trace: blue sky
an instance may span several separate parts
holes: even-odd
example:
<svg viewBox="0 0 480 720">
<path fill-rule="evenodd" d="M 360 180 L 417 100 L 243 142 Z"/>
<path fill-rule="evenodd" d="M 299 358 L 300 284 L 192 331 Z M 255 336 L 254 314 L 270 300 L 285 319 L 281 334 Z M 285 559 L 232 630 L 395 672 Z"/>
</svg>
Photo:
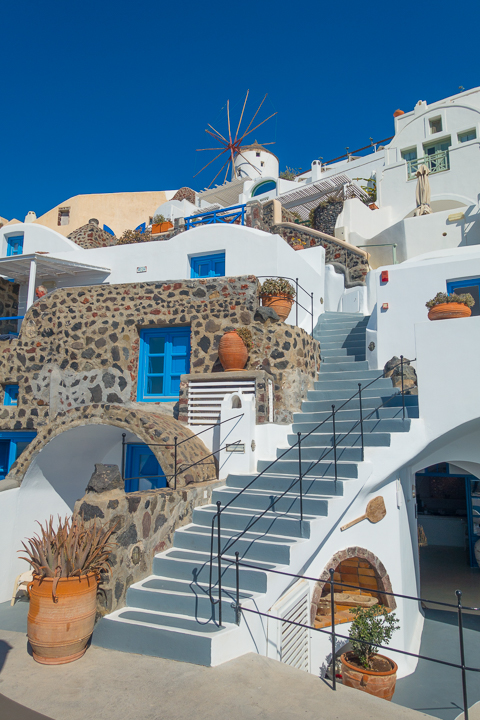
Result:
<svg viewBox="0 0 480 720">
<path fill-rule="evenodd" d="M 478 53 L 477 2 L 464 0 L 458 13 L 455 5 L 439 0 L 435 5 L 425 2 L 321 2 L 314 0 L 291 2 L 174 2 L 91 0 L 57 1 L 20 0 L 3 4 L 0 13 L 2 35 L 0 139 L 1 145 L 0 216 L 23 218 L 29 209 L 41 214 L 74 194 L 171 189 L 187 185 L 201 190 L 215 175 L 209 170 L 193 179 L 207 153 L 196 153 L 196 148 L 211 146 L 204 129 L 209 122 L 225 130 L 224 107 L 228 98 L 238 109 L 248 88 L 251 99 L 246 115 L 249 119 L 266 92 L 266 113 L 278 111 L 278 117 L 254 134 L 259 141 L 277 141 L 271 148 L 280 157 L 280 167 L 308 168 L 312 159 L 322 156 L 326 160 L 368 144 L 370 136 L 378 140 L 393 134 L 393 113 L 398 107 L 408 112 L 419 99 L 431 102 L 480 84 Z"/>
</svg>

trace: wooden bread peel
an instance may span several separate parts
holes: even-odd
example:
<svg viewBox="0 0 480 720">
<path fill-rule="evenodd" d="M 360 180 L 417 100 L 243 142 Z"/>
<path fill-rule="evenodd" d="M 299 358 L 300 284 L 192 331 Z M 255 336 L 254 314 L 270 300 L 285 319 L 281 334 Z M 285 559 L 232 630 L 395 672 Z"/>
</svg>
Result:
<svg viewBox="0 0 480 720">
<path fill-rule="evenodd" d="M 386 509 L 383 497 L 381 496 L 377 496 L 368 502 L 365 514 L 354 520 L 342 526 L 339 530 L 343 531 L 360 522 L 367 518 L 371 523 L 376 523 L 382 520 L 386 515 Z"/>
</svg>

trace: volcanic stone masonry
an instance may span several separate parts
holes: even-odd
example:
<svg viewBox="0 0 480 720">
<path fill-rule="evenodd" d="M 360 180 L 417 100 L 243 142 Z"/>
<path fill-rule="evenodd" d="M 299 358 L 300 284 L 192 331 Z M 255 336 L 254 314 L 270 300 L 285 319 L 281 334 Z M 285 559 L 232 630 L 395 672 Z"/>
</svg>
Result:
<svg viewBox="0 0 480 720">
<path fill-rule="evenodd" d="M 295 387 L 295 402 L 298 406 L 305 390 L 313 384 L 319 361 L 319 344 L 302 330 L 276 322 L 274 318 L 265 319 L 258 314 L 258 282 L 254 276 L 95 286 L 58 289 L 41 298 L 27 312 L 18 337 L 0 342 L 0 403 L 3 403 L 3 385 L 19 384 L 18 406 L 2 406 L 0 413 L 0 430 L 37 430 L 63 412 L 93 405 L 124 405 L 162 413 L 173 413 L 167 403 L 136 403 L 140 329 L 152 327 L 191 326 L 191 374 L 218 371 L 218 343 L 224 331 L 241 326 L 251 326 L 255 344 L 248 367 L 266 370 L 275 380 L 275 397 L 280 412 L 282 402 L 291 408 L 291 400 L 284 398 L 291 392 L 290 381 Z"/>
</svg>

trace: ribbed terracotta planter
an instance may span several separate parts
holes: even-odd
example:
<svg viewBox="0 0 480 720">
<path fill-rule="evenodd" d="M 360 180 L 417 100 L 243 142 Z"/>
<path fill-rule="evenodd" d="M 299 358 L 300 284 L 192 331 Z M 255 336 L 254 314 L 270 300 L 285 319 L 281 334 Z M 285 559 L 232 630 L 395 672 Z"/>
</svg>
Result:
<svg viewBox="0 0 480 720">
<path fill-rule="evenodd" d="M 243 341 L 236 331 L 227 331 L 220 340 L 218 351 L 219 358 L 223 368 L 227 372 L 240 371 L 244 370 L 248 357 L 248 351 Z"/>
<path fill-rule="evenodd" d="M 462 303 L 443 303 L 433 307 L 429 310 L 428 317 L 431 320 L 436 320 L 458 318 L 467 317 L 471 316 L 471 309 L 466 305 Z"/>
<path fill-rule="evenodd" d="M 173 228 L 173 224 L 168 221 L 164 221 L 166 222 L 156 224 L 152 224 L 152 228 L 151 230 L 152 234 L 157 234 L 165 232 L 172 228 Z"/>
<path fill-rule="evenodd" d="M 56 591 L 57 600 L 55 603 L 52 596 L 53 578 L 44 578 L 41 582 L 37 576 L 29 586 L 30 601 L 27 624 L 27 633 L 33 652 L 33 656 L 36 661 L 43 664 L 62 664 L 71 662 L 79 658 L 85 653 L 87 644 L 93 631 L 96 611 L 97 577 L 93 572 L 79 577 L 59 579 Z"/>
<path fill-rule="evenodd" d="M 290 313 L 294 300 L 292 296 L 284 294 L 274 295 L 263 294 L 261 298 L 263 306 L 270 307 L 274 310 L 282 321 L 286 320 Z"/>
<path fill-rule="evenodd" d="M 379 698 L 391 701 L 395 690 L 396 681 L 398 665 L 392 660 L 382 655 L 375 656 L 386 660 L 390 663 L 392 670 L 385 672 L 376 672 L 359 667 L 350 663 L 347 657 L 352 653 L 346 653 L 341 655 L 341 663 L 342 681 L 344 685 L 373 695 Z"/>
</svg>

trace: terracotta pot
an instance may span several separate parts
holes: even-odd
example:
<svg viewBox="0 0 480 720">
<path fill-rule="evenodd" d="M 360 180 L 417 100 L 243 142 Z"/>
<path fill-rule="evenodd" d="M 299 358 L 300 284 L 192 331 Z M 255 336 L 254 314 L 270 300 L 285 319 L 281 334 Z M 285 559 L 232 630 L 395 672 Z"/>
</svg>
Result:
<svg viewBox="0 0 480 720">
<path fill-rule="evenodd" d="M 302 250 L 304 249 L 304 246 L 300 244 L 297 244 L 292 246 L 295 251 Z"/>
<path fill-rule="evenodd" d="M 157 224 L 152 224 L 152 228 L 151 230 L 152 234 L 157 234 L 162 233 L 167 231 L 173 227 L 172 223 L 168 221 L 165 222 Z"/>
<path fill-rule="evenodd" d="M 388 661 L 391 666 L 391 670 L 386 672 L 376 672 L 359 667 L 349 662 L 348 657 L 352 657 L 353 653 L 346 653 L 341 655 L 341 661 L 342 681 L 345 686 L 350 687 L 389 701 L 392 699 L 395 689 L 396 679 L 396 675 L 398 667 L 394 661 L 382 655 L 375 656 Z"/>
<path fill-rule="evenodd" d="M 371 203 L 368 205 L 369 209 L 374 210 L 379 209 L 378 207 L 375 203 Z"/>
<path fill-rule="evenodd" d="M 33 656 L 36 661 L 43 664 L 62 664 L 71 662 L 81 657 L 85 652 L 94 627 L 96 611 L 97 577 L 93 572 L 79 577 L 59 579 L 56 591 L 57 600 L 55 603 L 52 596 L 53 578 L 44 578 L 41 582 L 37 576 L 29 586 L 30 601 L 27 624 L 27 633 L 33 652 Z"/>
<path fill-rule="evenodd" d="M 248 351 L 243 341 L 236 331 L 227 331 L 220 340 L 218 351 L 219 358 L 223 368 L 226 372 L 241 371 L 244 369 L 248 358 Z"/>
<path fill-rule="evenodd" d="M 293 296 L 282 294 L 277 295 L 262 295 L 261 298 L 263 306 L 270 307 L 275 311 L 281 320 L 285 321 L 290 313 L 294 300 Z"/>
<path fill-rule="evenodd" d="M 471 309 L 466 305 L 462 303 L 442 303 L 431 308 L 428 313 L 428 317 L 430 320 L 434 320 L 458 318 L 467 317 L 471 316 Z"/>
</svg>

